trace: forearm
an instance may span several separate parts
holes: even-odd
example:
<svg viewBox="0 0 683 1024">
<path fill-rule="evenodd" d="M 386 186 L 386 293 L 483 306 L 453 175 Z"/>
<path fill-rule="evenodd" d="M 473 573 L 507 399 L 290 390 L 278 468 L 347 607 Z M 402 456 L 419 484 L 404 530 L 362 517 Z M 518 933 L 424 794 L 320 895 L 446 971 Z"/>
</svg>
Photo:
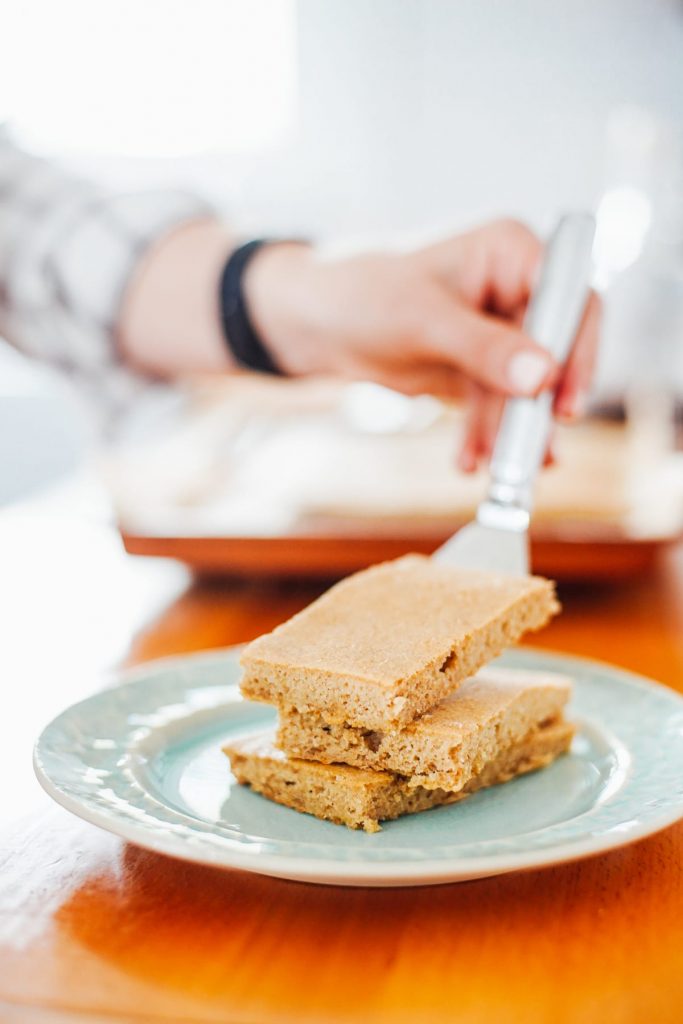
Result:
<svg viewBox="0 0 683 1024">
<path fill-rule="evenodd" d="M 143 255 L 126 288 L 117 325 L 117 340 L 122 355 L 132 368 L 167 378 L 190 372 L 229 372 L 236 369 L 222 331 L 219 301 L 219 283 L 221 274 L 235 241 L 228 228 L 214 218 L 206 218 L 181 225 L 158 240 Z"/>
</svg>

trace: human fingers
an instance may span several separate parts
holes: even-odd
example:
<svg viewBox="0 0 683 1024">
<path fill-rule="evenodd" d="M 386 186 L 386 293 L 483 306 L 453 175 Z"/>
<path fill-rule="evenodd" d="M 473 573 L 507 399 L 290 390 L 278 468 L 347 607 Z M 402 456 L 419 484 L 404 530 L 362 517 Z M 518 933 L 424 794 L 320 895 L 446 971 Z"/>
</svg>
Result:
<svg viewBox="0 0 683 1024">
<path fill-rule="evenodd" d="M 458 467 L 465 472 L 474 472 L 482 462 L 486 462 L 490 458 L 498 428 L 504 402 L 503 398 L 486 391 L 475 385 L 471 391 L 464 438 L 458 458 Z"/>
<path fill-rule="evenodd" d="M 471 387 L 464 437 L 457 458 L 457 464 L 461 471 L 468 473 L 475 472 L 482 463 L 489 462 L 492 456 L 505 406 L 505 399 L 475 386 Z M 555 463 L 554 444 L 554 428 L 550 434 L 543 464 L 547 468 Z"/>
<path fill-rule="evenodd" d="M 473 308 L 489 310 L 503 316 L 512 318 L 526 305 L 534 283 L 543 250 L 542 242 L 527 226 L 513 219 L 497 220 L 464 234 L 435 244 L 422 251 L 419 257 L 452 291 L 460 296 Z"/>
<path fill-rule="evenodd" d="M 592 293 L 587 305 L 578 334 L 570 355 L 562 371 L 554 400 L 554 411 L 558 417 L 571 419 L 580 416 L 584 409 L 587 395 L 594 370 L 597 354 L 601 313 L 601 304 L 597 295 Z"/>
<path fill-rule="evenodd" d="M 423 308 L 420 327 L 424 347 L 431 358 L 449 364 L 463 373 L 472 381 L 493 392 L 504 395 L 533 396 L 556 383 L 559 368 L 549 353 L 537 345 L 516 326 L 504 322 L 496 317 L 475 311 L 457 302 L 446 293 L 436 291 L 428 308 Z"/>
</svg>

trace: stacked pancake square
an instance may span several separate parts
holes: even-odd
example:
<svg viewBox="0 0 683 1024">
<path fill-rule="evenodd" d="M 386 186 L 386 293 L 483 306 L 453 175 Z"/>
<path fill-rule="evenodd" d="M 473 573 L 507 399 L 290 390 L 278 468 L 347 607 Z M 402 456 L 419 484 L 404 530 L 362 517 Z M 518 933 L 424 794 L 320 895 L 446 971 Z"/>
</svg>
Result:
<svg viewBox="0 0 683 1024">
<path fill-rule="evenodd" d="M 377 831 L 381 821 L 463 799 L 472 793 L 548 764 L 569 747 L 574 729 L 562 716 L 572 687 L 566 677 L 487 665 L 526 632 L 539 629 L 559 610 L 552 583 L 537 577 L 514 577 L 448 567 L 422 556 L 412 555 L 359 572 L 338 584 L 298 615 L 244 649 L 242 692 L 248 698 L 276 705 L 280 717 L 277 732 L 238 739 L 225 748 L 236 779 L 276 802 L 349 827 Z"/>
</svg>

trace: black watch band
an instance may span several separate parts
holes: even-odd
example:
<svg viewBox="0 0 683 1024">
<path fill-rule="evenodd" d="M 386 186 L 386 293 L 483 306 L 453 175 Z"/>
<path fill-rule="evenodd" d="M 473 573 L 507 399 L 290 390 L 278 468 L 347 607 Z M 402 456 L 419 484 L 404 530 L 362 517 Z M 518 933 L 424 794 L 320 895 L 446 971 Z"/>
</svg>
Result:
<svg viewBox="0 0 683 1024">
<path fill-rule="evenodd" d="M 243 368 L 281 376 L 282 372 L 268 351 L 251 321 L 244 295 L 242 284 L 244 272 L 249 262 L 263 246 L 269 244 L 268 239 L 257 239 L 248 242 L 234 250 L 227 261 L 220 279 L 220 307 L 223 330 L 226 342 L 236 362 Z"/>
</svg>

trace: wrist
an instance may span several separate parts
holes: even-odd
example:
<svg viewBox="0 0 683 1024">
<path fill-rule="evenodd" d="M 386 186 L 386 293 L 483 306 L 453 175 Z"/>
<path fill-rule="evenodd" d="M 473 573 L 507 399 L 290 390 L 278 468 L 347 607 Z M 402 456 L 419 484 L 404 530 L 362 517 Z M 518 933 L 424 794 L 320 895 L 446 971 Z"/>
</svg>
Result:
<svg viewBox="0 0 683 1024">
<path fill-rule="evenodd" d="M 243 292 L 250 319 L 263 344 L 279 368 L 287 375 L 301 375 L 324 370 L 315 355 L 314 337 L 316 333 L 314 322 L 314 282 L 316 262 L 312 247 L 308 243 L 286 241 L 266 244 L 250 261 L 244 272 L 242 283 Z"/>
</svg>

